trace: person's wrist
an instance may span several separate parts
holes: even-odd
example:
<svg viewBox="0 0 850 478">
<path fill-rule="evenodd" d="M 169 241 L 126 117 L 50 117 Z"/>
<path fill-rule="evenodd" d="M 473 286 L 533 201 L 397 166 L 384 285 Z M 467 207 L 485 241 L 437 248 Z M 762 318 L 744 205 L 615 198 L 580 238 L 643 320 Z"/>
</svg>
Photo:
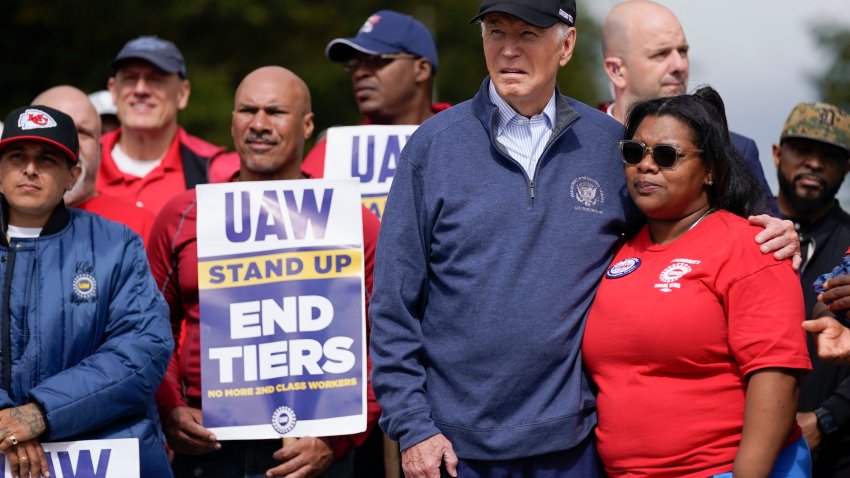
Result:
<svg viewBox="0 0 850 478">
<path fill-rule="evenodd" d="M 33 401 L 23 406 L 29 406 L 31 407 L 34 420 L 32 422 L 34 437 L 40 436 L 46 433 L 48 429 L 47 416 L 42 404 L 37 401 Z"/>
<path fill-rule="evenodd" d="M 819 407 L 814 412 L 817 418 L 817 425 L 822 434 L 830 434 L 837 430 L 838 426 L 831 412 L 826 407 Z"/>
</svg>

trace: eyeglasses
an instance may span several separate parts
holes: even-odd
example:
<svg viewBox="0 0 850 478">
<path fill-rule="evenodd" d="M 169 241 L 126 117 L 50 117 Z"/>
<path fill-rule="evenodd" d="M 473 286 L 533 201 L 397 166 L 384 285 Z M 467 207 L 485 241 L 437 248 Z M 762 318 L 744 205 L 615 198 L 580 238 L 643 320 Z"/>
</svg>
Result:
<svg viewBox="0 0 850 478">
<path fill-rule="evenodd" d="M 357 55 L 342 63 L 343 68 L 346 72 L 351 73 L 355 72 L 362 66 L 369 70 L 378 71 L 398 59 L 417 59 L 421 57 L 415 55 L 404 53 L 396 53 L 394 54 L 368 55 Z"/>
<path fill-rule="evenodd" d="M 639 164 L 644 157 L 647 151 L 649 151 L 653 160 L 659 168 L 672 168 L 676 163 L 679 157 L 689 152 L 704 152 L 701 149 L 680 147 L 669 144 L 657 144 L 651 148 L 641 141 L 635 140 L 621 140 L 619 144 L 624 162 L 628 164 L 635 165 Z"/>
</svg>

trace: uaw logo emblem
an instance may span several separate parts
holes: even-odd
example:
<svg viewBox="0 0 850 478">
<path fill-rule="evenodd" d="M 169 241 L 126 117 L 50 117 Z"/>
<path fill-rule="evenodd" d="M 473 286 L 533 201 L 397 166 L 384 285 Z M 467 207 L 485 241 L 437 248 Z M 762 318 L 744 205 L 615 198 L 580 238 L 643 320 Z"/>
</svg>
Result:
<svg viewBox="0 0 850 478">
<path fill-rule="evenodd" d="M 571 182 L 570 189 L 570 196 L 576 200 L 581 205 L 575 209 L 602 214 L 602 211 L 596 206 L 601 206 L 605 200 L 605 196 L 599 183 L 592 178 L 583 176 L 575 179 Z"/>
<path fill-rule="evenodd" d="M 371 33 L 381 18 L 379 15 L 371 15 L 366 21 L 361 28 L 359 32 L 366 33 Z"/>
<path fill-rule="evenodd" d="M 75 276 L 72 285 L 73 291 L 77 302 L 85 302 L 90 301 L 96 298 L 97 290 L 97 286 L 95 278 L 93 275 L 86 273 L 80 273 Z"/>
<path fill-rule="evenodd" d="M 297 421 L 295 413 L 292 409 L 286 406 L 279 406 L 273 413 L 271 423 L 274 430 L 281 434 L 286 434 L 294 429 Z"/>
<path fill-rule="evenodd" d="M 662 292 L 668 293 L 676 289 L 681 289 L 680 279 L 693 270 L 691 265 L 698 265 L 701 261 L 689 259 L 673 259 L 671 264 L 660 273 L 659 278 L 659 282 L 654 285 L 655 288 Z"/>
<path fill-rule="evenodd" d="M 57 125 L 56 121 L 47 113 L 38 109 L 31 108 L 26 110 L 18 117 L 17 126 L 23 130 L 27 130 L 56 127 Z"/>
<path fill-rule="evenodd" d="M 642 261 L 638 258 L 628 258 L 620 261 L 610 267 L 606 272 L 605 276 L 610 279 L 616 279 L 627 275 L 635 271 L 640 265 Z"/>
</svg>

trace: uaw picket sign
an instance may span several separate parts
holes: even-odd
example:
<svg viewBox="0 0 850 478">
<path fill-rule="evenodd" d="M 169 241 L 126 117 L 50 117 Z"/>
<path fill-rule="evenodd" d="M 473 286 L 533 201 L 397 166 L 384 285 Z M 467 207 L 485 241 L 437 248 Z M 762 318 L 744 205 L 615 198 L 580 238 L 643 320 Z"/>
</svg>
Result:
<svg viewBox="0 0 850 478">
<path fill-rule="evenodd" d="M 358 433 L 366 429 L 365 321 L 362 210 L 357 180 L 306 180 L 243 182 L 198 186 L 198 265 L 201 335 L 202 406 L 204 423 L 220 440 L 273 438 L 283 436 L 326 436 Z"/>
<path fill-rule="evenodd" d="M 354 178 L 359 181 L 363 204 L 381 219 L 388 194 L 397 166 L 400 154 L 409 137 L 418 126 L 412 125 L 365 125 L 361 126 L 335 127 L 327 130 L 324 178 Z"/>
<path fill-rule="evenodd" d="M 51 478 L 138 478 L 140 474 L 139 447 L 138 439 L 114 439 L 106 440 L 42 443 Z M 5 455 L 0 454 L 4 478 L 12 478 L 11 464 L 7 462 Z"/>
</svg>

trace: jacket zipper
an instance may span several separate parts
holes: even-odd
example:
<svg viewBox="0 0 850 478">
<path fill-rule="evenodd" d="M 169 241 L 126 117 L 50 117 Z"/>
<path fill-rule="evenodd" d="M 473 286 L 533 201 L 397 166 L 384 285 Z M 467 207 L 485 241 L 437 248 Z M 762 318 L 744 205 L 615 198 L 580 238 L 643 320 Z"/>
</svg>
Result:
<svg viewBox="0 0 850 478">
<path fill-rule="evenodd" d="M 3 292 L 3 301 L 2 318 L 0 318 L 1 324 L 2 343 L 0 343 L 0 356 L 3 362 L 2 375 L 2 387 L 11 397 L 11 360 L 12 362 L 10 328 L 11 330 L 10 303 L 11 284 L 15 259 L 15 246 L 10 244 L 6 261 L 6 271 Z"/>
</svg>

